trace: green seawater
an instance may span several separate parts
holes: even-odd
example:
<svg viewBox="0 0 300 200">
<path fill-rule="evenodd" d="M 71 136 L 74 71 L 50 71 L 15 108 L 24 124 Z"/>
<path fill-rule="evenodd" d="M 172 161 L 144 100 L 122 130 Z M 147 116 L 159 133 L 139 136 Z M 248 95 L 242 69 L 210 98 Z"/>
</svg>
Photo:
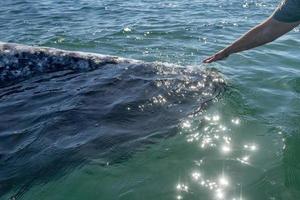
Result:
<svg viewBox="0 0 300 200">
<path fill-rule="evenodd" d="M 184 119 L 177 133 L 132 154 L 130 158 L 115 164 L 96 159 L 91 162 L 55 177 L 41 184 L 30 185 L 19 199 L 38 200 L 94 199 L 109 200 L 168 199 L 205 200 L 221 199 L 232 200 L 300 200 L 300 84 L 299 29 L 297 28 L 287 35 L 269 45 L 231 56 L 227 60 L 204 66 L 210 68 L 215 68 L 223 74 L 228 86 L 227 90 L 205 112 L 204 120 L 196 117 Z M 269 16 L 274 10 L 279 2 L 274 0 L 219 0 L 175 0 L 171 1 L 143 0 L 124 1 L 120 0 L 68 0 L 64 1 L 38 0 L 9 0 L 0 2 L 0 40 L 3 41 L 101 53 L 148 61 L 157 61 L 182 65 L 202 66 L 201 60 L 229 44 L 246 31 Z M 7 199 L 17 191 L 11 191 L 0 198 Z"/>
</svg>

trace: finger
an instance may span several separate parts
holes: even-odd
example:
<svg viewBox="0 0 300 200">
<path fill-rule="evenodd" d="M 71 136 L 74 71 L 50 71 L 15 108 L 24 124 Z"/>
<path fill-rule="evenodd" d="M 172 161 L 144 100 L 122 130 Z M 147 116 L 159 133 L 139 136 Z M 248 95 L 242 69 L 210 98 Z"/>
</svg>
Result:
<svg viewBox="0 0 300 200">
<path fill-rule="evenodd" d="M 203 63 L 210 63 L 214 56 L 210 56 L 212 57 L 209 57 L 203 60 Z"/>
<path fill-rule="evenodd" d="M 203 63 L 208 63 L 209 58 L 206 58 L 206 59 L 201 62 Z"/>
<path fill-rule="evenodd" d="M 203 63 L 209 63 L 209 60 L 211 59 L 207 59 L 203 60 Z"/>
<path fill-rule="evenodd" d="M 204 63 L 210 63 L 215 61 L 216 59 L 216 57 L 214 56 L 212 56 L 210 57 L 205 60 L 204 59 Z"/>
<path fill-rule="evenodd" d="M 205 63 L 211 63 L 211 59 L 208 59 L 203 62 Z"/>
</svg>

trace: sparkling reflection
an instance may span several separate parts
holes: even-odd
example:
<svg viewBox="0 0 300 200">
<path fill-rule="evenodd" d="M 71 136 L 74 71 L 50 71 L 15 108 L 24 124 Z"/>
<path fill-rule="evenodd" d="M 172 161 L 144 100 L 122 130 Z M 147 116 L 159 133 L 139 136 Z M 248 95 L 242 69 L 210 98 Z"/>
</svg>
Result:
<svg viewBox="0 0 300 200">
<path fill-rule="evenodd" d="M 175 198 L 178 200 L 180 200 L 184 198 L 180 195 L 179 195 Z"/>
<path fill-rule="evenodd" d="M 177 184 L 176 188 L 179 192 L 180 191 L 188 192 L 188 186 L 184 184 Z"/>
<path fill-rule="evenodd" d="M 193 172 L 192 175 L 193 181 L 197 182 L 201 187 L 206 188 L 218 199 L 222 199 L 226 197 L 226 190 L 229 186 L 230 187 L 229 179 L 225 176 L 223 175 L 218 178 L 217 178 L 214 180 L 208 179 L 201 176 L 199 172 Z"/>
<path fill-rule="evenodd" d="M 240 123 L 240 119 L 236 118 L 237 119 L 232 119 L 231 122 L 236 125 L 239 125 Z"/>
<path fill-rule="evenodd" d="M 197 181 L 198 179 L 199 181 L 199 179 L 201 176 L 202 175 L 198 172 L 193 172 L 192 175 L 193 179 Z"/>
<path fill-rule="evenodd" d="M 190 128 L 191 127 L 191 123 L 188 121 L 184 121 L 182 124 L 182 128 Z"/>
<path fill-rule="evenodd" d="M 221 149 L 223 154 L 224 152 L 225 154 L 230 152 L 231 150 L 230 146 L 227 145 L 223 145 Z"/>
<path fill-rule="evenodd" d="M 228 186 L 229 184 L 229 182 L 227 178 L 223 176 L 219 178 L 219 184 L 223 186 Z"/>
<path fill-rule="evenodd" d="M 176 191 L 179 193 L 176 197 L 176 199 L 183 199 L 183 194 L 182 194 L 183 192 L 187 193 L 189 192 L 189 188 L 186 184 L 180 183 L 179 182 L 176 186 Z"/>
<path fill-rule="evenodd" d="M 190 118 L 182 122 L 181 127 L 181 133 L 186 137 L 186 141 L 191 145 L 196 145 L 199 152 L 201 152 L 204 158 L 210 154 L 215 156 L 209 156 L 209 159 L 219 158 L 220 160 L 213 161 L 204 159 L 195 160 L 189 175 L 191 182 L 189 187 L 185 184 L 177 184 L 176 190 L 181 193 L 176 197 L 183 199 L 183 193 L 193 193 L 196 191 L 207 193 L 208 199 L 223 200 L 221 199 L 242 200 L 241 187 L 240 183 L 233 181 L 234 177 L 230 177 L 232 172 L 226 172 L 230 167 L 226 166 L 226 161 L 236 162 L 237 165 L 244 167 L 247 165 L 251 165 L 251 161 L 253 161 L 253 156 L 257 153 L 259 149 L 257 144 L 253 142 L 245 141 L 242 143 L 235 143 L 233 138 L 238 135 L 238 131 L 233 131 L 241 126 L 241 119 L 236 117 L 229 119 L 224 119 L 220 113 L 205 114 L 202 119 L 196 118 Z M 223 163 L 219 166 L 211 167 L 210 162 Z M 218 169 L 220 171 L 214 171 Z"/>
<path fill-rule="evenodd" d="M 257 150 L 257 146 L 254 144 L 250 145 L 244 145 L 244 148 L 248 150 L 253 151 Z"/>
</svg>

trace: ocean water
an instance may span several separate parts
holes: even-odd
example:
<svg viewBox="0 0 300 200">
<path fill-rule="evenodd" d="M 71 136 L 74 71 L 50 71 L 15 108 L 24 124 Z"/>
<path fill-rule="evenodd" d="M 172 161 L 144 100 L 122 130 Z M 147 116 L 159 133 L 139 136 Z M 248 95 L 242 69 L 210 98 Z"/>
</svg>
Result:
<svg viewBox="0 0 300 200">
<path fill-rule="evenodd" d="M 202 59 L 227 45 L 246 31 L 269 16 L 280 2 L 275 0 L 245 1 L 182 0 L 164 1 L 151 0 L 113 1 L 87 0 L 65 1 L 9 0 L 0 2 L 0 41 L 101 53 L 146 61 L 168 63 L 162 66 L 150 65 L 110 66 L 86 72 L 75 72 L 68 70 L 42 74 L 0 89 L 0 199 L 82 199 L 125 200 L 144 199 L 259 200 L 300 200 L 300 91 L 299 28 L 271 44 L 246 52 L 234 55 L 223 61 L 207 65 L 200 64 Z M 222 75 L 227 85 L 212 84 L 212 79 L 205 79 L 205 70 Z"/>
</svg>

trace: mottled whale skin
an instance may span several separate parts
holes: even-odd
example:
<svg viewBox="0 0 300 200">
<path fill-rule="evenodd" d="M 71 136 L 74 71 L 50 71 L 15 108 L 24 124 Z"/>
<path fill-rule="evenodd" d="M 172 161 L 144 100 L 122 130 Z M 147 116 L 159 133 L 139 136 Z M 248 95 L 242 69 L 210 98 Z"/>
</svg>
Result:
<svg viewBox="0 0 300 200">
<path fill-rule="evenodd" d="M 8 43 L 0 42 L 0 86 L 9 82 L 17 80 L 21 80 L 36 74 L 43 73 L 65 70 L 92 70 L 100 67 L 107 64 L 142 64 L 143 62 L 138 60 L 128 59 L 118 57 L 93 53 L 89 53 L 76 51 L 71 51 L 61 50 L 53 48 L 28 46 L 19 44 L 12 43 Z"/>
</svg>

